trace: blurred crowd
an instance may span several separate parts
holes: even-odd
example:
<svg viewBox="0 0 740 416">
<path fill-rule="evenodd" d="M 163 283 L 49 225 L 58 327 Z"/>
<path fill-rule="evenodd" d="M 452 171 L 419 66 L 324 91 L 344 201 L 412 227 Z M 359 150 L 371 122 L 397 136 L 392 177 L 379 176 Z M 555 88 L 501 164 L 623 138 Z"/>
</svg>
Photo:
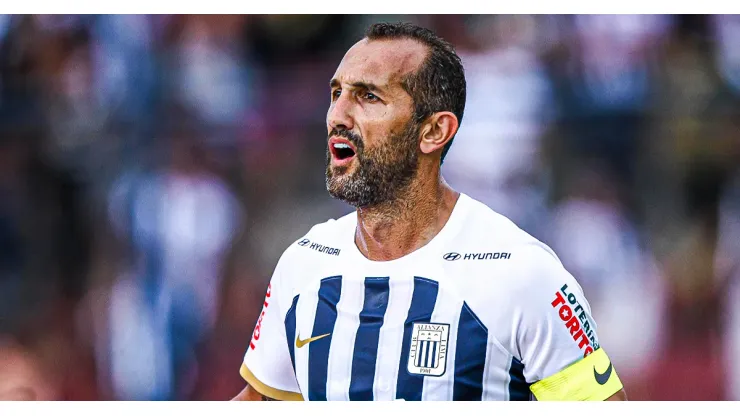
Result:
<svg viewBox="0 0 740 416">
<path fill-rule="evenodd" d="M 482 201 L 552 247 L 582 285 L 592 307 L 602 345 L 607 348 L 632 400 L 740 400 L 740 17 L 682 15 L 444 16 L 290 15 L 268 16 L 92 16 L 4 16 L 0 17 L 0 391 L 30 385 L 29 396 L 47 400 L 222 400 L 234 396 L 243 386 L 238 370 L 273 269 L 283 249 L 317 223 L 349 213 L 352 208 L 329 197 L 324 184 L 328 82 L 344 53 L 372 22 L 405 20 L 428 26 L 455 45 L 465 66 L 469 93 L 462 126 L 442 169 L 450 185 Z"/>
</svg>

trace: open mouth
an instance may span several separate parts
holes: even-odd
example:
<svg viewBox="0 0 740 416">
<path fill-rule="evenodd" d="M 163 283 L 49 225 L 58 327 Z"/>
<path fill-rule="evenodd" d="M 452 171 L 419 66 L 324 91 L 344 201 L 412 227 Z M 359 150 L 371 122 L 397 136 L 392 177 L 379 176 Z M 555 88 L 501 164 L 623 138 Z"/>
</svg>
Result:
<svg viewBox="0 0 740 416">
<path fill-rule="evenodd" d="M 349 163 L 353 159 L 356 154 L 355 148 L 348 140 L 341 138 L 332 138 L 329 142 L 329 148 L 334 160 L 338 164 L 344 164 Z"/>
</svg>

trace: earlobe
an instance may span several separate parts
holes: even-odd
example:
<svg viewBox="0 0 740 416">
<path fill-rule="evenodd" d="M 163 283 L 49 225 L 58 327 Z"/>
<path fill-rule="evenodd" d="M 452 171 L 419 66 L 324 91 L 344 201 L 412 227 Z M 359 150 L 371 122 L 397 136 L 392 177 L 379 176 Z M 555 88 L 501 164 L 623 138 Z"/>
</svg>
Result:
<svg viewBox="0 0 740 416">
<path fill-rule="evenodd" d="M 456 116 L 450 112 L 440 112 L 434 114 L 426 121 L 421 134 L 420 148 L 423 153 L 429 154 L 443 148 L 454 136 L 458 128 L 458 121 Z"/>
</svg>

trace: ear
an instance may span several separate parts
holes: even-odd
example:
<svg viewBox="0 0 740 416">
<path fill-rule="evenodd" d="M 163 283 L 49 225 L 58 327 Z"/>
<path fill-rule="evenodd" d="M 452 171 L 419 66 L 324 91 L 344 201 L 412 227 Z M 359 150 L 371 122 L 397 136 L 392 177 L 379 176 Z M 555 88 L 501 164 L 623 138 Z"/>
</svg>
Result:
<svg viewBox="0 0 740 416">
<path fill-rule="evenodd" d="M 454 136 L 458 130 L 459 124 L 457 117 L 451 112 L 446 111 L 434 113 L 426 120 L 421 130 L 420 150 L 425 154 L 429 154 L 443 148 Z"/>
</svg>

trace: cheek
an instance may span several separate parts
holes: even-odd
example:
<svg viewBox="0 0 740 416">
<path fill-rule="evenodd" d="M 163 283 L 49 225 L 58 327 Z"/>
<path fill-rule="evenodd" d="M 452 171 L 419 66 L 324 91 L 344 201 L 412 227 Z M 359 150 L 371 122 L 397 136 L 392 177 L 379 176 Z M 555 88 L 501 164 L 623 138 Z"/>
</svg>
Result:
<svg viewBox="0 0 740 416">
<path fill-rule="evenodd" d="M 390 137 L 393 137 L 391 132 L 385 125 L 367 125 L 360 133 L 363 140 L 363 145 L 366 150 L 372 150 L 386 147 L 390 145 Z"/>
<path fill-rule="evenodd" d="M 378 145 L 391 141 L 391 138 L 396 137 L 404 133 L 411 119 L 411 113 L 405 109 L 402 110 L 393 106 L 376 105 L 378 106 L 369 106 L 357 116 L 355 125 L 364 141 L 366 146 L 375 147 Z"/>
</svg>

